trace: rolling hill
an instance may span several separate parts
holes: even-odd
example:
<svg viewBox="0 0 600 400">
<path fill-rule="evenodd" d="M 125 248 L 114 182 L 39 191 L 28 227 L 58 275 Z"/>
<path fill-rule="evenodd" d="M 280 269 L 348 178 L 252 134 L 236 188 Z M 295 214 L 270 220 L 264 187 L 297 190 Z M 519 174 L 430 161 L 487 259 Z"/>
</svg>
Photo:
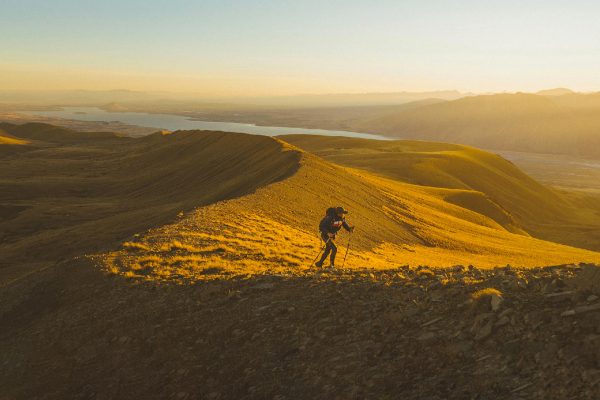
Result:
<svg viewBox="0 0 600 400">
<path fill-rule="evenodd" d="M 81 133 L 44 124 L 29 124 L 19 125 L 3 124 L 2 129 L 20 140 L 31 141 L 17 153 L 2 151 L 16 146 L 0 144 L 0 276 L 4 280 L 78 254 L 110 247 L 118 240 L 150 227 L 168 222 L 180 212 L 221 200 L 246 194 L 260 186 L 283 178 L 293 173 L 297 167 L 297 153 L 282 152 L 279 144 L 271 139 L 240 134 L 215 133 L 200 135 L 188 132 L 166 135 L 159 133 L 138 139 L 119 137 L 109 133 Z"/>
<path fill-rule="evenodd" d="M 512 397 L 531 393 L 531 379 L 543 382 L 534 389 L 542 398 L 577 397 L 595 398 L 596 318 L 567 319 L 560 314 L 590 308 L 588 293 L 563 291 L 581 265 L 538 266 L 586 261 L 600 263 L 600 253 L 531 238 L 506 219 L 515 217 L 467 185 L 490 189 L 487 180 L 468 181 L 469 175 L 517 174 L 501 178 L 502 185 L 514 185 L 526 179 L 492 155 L 471 148 L 441 144 L 395 143 L 433 170 L 457 163 L 460 167 L 434 179 L 453 182 L 454 188 L 425 186 L 364 169 L 339 165 L 277 138 L 220 132 L 184 131 L 133 139 L 106 133 L 77 133 L 42 125 L 4 126 L 8 136 L 31 142 L 26 145 L 0 144 L 0 148 L 22 148 L 20 153 L 0 153 L 0 349 L 6 367 L 0 375 L 0 397 L 5 398 L 310 398 L 383 398 L 401 395 L 408 398 Z M 342 204 L 350 210 L 349 221 L 357 226 L 345 268 L 336 271 L 316 270 L 308 266 L 321 246 L 314 230 L 326 206 Z M 375 160 L 387 150 L 351 141 L 336 148 L 343 157 L 345 146 Z M 490 293 L 504 297 L 495 312 L 491 306 Z M 441 164 L 426 162 L 436 155 L 443 155 Z M 472 198 L 484 199 L 477 211 Z M 423 171 L 413 168 L 415 183 Z"/>
<path fill-rule="evenodd" d="M 508 264 L 524 266 L 572 262 L 580 258 L 595 260 L 598 254 L 536 239 L 525 233 L 511 214 L 484 194 L 464 187 L 451 189 L 418 185 L 375 175 L 364 170 L 344 168 L 294 148 L 289 148 L 300 156 L 298 171 L 288 178 L 260 189 L 249 195 L 199 208 L 175 222 L 151 230 L 123 244 L 120 250 L 98 256 L 107 269 L 115 273 L 146 279 L 200 280 L 251 274 L 274 273 L 307 273 L 320 244 L 315 227 L 327 204 L 343 204 L 351 210 L 350 221 L 358 227 L 353 240 L 352 258 L 347 264 L 352 267 L 387 268 L 394 265 L 427 265 L 438 267 L 469 263 L 486 267 Z M 525 185 L 536 183 L 500 157 L 468 148 L 472 159 L 480 157 L 496 168 L 487 171 L 480 161 L 470 163 L 463 176 L 486 174 L 481 180 L 482 184 L 497 176 L 503 177 L 508 188 L 519 187 L 514 181 L 523 180 L 520 190 L 532 203 L 516 211 L 537 213 L 544 195 L 556 196 L 553 192 L 538 184 L 540 194 Z M 505 187 L 494 193 L 502 193 L 511 199 L 512 192 Z M 427 144 L 440 150 L 447 145 Z M 507 168 L 503 172 L 495 163 Z M 539 213 L 553 213 L 551 209 Z M 288 148 L 284 141 L 281 148 Z"/>
<path fill-rule="evenodd" d="M 543 96 L 531 94 L 520 93 L 474 96 L 392 113 L 374 118 L 367 118 L 352 123 L 352 129 L 356 131 L 379 133 L 398 138 L 427 140 L 472 145 L 480 148 L 544 153 L 567 154 L 588 157 L 600 157 L 600 115 L 595 99 L 597 95 L 581 95 Z"/>
<path fill-rule="evenodd" d="M 552 88 L 554 89 L 549 89 L 541 90 L 535 93 L 535 94 L 545 96 L 559 96 L 577 94 L 576 92 L 570 89 L 566 88 Z"/>
<path fill-rule="evenodd" d="M 0 130 L 0 144 L 5 145 L 24 145 L 29 144 L 29 141 L 22 139 L 17 138 Z"/>
<path fill-rule="evenodd" d="M 353 211 L 350 220 L 358 226 L 351 265 L 383 267 L 402 264 L 442 266 L 464 263 L 486 266 L 510 264 L 526 266 L 595 260 L 599 254 L 529 238 L 531 222 L 559 215 L 564 207 L 562 197 L 540 185 L 498 156 L 471 148 L 434 143 L 369 141 L 337 138 L 290 137 L 286 139 L 307 149 L 314 139 L 339 150 L 323 157 L 345 165 L 349 159 L 360 160 L 349 169 L 329 162 L 274 138 L 231 133 L 183 131 L 167 134 L 157 133 L 137 140 L 108 133 L 80 133 L 43 124 L 13 125 L 5 124 L 1 127 L 15 138 L 32 141 L 18 157 L 8 155 L 1 158 L 2 254 L 3 275 L 12 277 L 54 260 L 94 251 L 107 268 L 119 272 L 157 277 L 162 274 L 201 277 L 205 269 L 232 273 L 306 267 L 319 245 L 315 228 L 325 208 L 333 204 L 343 204 Z M 124 243 L 121 249 L 102 256 L 100 250 L 109 249 L 133 234 L 142 234 Z M 350 146 L 351 153 L 338 149 Z"/>
<path fill-rule="evenodd" d="M 600 249 L 600 243 L 597 239 L 600 228 L 599 209 L 585 202 L 575 201 L 570 197 L 542 185 L 521 171 L 513 164 L 498 155 L 467 146 L 420 141 L 383 141 L 352 138 L 305 135 L 284 135 L 282 139 L 337 164 L 358 168 L 399 181 L 428 187 L 445 189 L 439 191 L 445 200 L 487 216 L 512 232 L 529 234 L 539 238 L 591 249 Z"/>
</svg>

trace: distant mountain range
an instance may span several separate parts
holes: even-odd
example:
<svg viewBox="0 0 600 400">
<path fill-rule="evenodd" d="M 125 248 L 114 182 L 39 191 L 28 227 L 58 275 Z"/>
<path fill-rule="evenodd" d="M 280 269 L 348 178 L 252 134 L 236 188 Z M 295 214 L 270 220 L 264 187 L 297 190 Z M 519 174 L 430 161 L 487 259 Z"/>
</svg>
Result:
<svg viewBox="0 0 600 400">
<path fill-rule="evenodd" d="M 542 90 L 535 93 L 539 95 L 550 96 L 557 96 L 564 95 L 573 94 L 577 93 L 571 90 L 572 89 L 564 88 L 554 88 L 556 89 L 552 89 Z"/>
<path fill-rule="evenodd" d="M 557 95 L 562 89 L 556 89 L 545 95 L 521 93 L 474 96 L 392 112 L 372 118 L 366 118 L 352 121 L 350 128 L 356 131 L 377 133 L 396 138 L 431 140 L 472 145 L 479 147 L 491 149 L 578 155 L 586 157 L 600 157 L 600 93 L 586 94 L 568 93 Z"/>
<path fill-rule="evenodd" d="M 130 105 L 139 105 L 139 103 L 151 103 L 155 105 L 162 103 L 176 103 L 182 106 L 192 104 L 228 104 L 232 106 L 306 107 L 376 106 L 383 105 L 394 105 L 434 98 L 446 100 L 453 100 L 469 95 L 455 90 L 420 92 L 353 93 L 329 94 L 304 94 L 284 96 L 240 97 L 222 97 L 208 96 L 190 93 L 150 92 L 126 90 L 93 91 L 87 90 L 72 90 L 68 91 L 10 91 L 0 92 L 0 103 L 17 103 L 33 105 L 45 105 L 98 106 L 116 103 Z"/>
</svg>

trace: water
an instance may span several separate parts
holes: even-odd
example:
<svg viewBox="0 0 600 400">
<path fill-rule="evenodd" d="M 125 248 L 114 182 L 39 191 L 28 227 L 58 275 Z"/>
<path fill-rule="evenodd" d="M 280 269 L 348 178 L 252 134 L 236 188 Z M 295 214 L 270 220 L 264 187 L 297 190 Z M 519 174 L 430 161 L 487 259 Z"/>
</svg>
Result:
<svg viewBox="0 0 600 400">
<path fill-rule="evenodd" d="M 173 131 L 178 130 L 203 130 L 237 132 L 260 135 L 272 136 L 288 134 L 307 134 L 333 136 L 342 136 L 383 140 L 388 139 L 382 136 L 365 133 L 317 129 L 311 129 L 284 127 L 260 126 L 242 123 L 196 121 L 183 116 L 164 114 L 155 114 L 131 112 L 117 112 L 107 111 L 94 107 L 65 107 L 60 111 L 37 111 L 28 113 L 37 115 L 74 120 L 111 122 L 116 121 L 127 124 Z"/>
</svg>

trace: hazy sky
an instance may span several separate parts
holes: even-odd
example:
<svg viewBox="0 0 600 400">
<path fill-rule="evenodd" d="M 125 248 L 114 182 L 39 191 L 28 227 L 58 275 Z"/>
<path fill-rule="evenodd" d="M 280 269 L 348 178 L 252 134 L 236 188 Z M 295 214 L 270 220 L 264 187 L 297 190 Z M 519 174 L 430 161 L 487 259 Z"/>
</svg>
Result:
<svg viewBox="0 0 600 400">
<path fill-rule="evenodd" d="M 596 0 L 447 1 L 421 0 L 346 0 L 340 1 L 314 0 L 250 0 L 142 1 L 112 0 L 0 0 L 0 89 L 134 89 L 188 91 L 225 95 L 456 89 L 466 91 L 534 90 L 565 85 L 577 90 L 600 90 L 600 2 Z"/>
</svg>

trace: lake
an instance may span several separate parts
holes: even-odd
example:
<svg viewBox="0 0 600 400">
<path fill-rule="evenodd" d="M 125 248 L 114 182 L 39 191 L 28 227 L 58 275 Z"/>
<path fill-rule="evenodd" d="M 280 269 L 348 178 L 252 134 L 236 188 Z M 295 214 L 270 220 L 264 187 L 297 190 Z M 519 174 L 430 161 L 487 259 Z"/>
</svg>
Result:
<svg viewBox="0 0 600 400">
<path fill-rule="evenodd" d="M 58 118 L 86 121 L 96 121 L 109 122 L 116 121 L 127 124 L 174 131 L 179 130 L 203 130 L 236 132 L 260 135 L 273 136 L 288 134 L 306 134 L 332 136 L 343 136 L 372 139 L 387 140 L 386 137 L 365 133 L 317 129 L 311 129 L 284 127 L 260 126 L 242 123 L 197 121 L 184 116 L 165 114 L 156 114 L 132 112 L 117 112 L 107 111 L 94 107 L 65 107 L 60 111 L 30 111 L 29 114 Z"/>
</svg>

